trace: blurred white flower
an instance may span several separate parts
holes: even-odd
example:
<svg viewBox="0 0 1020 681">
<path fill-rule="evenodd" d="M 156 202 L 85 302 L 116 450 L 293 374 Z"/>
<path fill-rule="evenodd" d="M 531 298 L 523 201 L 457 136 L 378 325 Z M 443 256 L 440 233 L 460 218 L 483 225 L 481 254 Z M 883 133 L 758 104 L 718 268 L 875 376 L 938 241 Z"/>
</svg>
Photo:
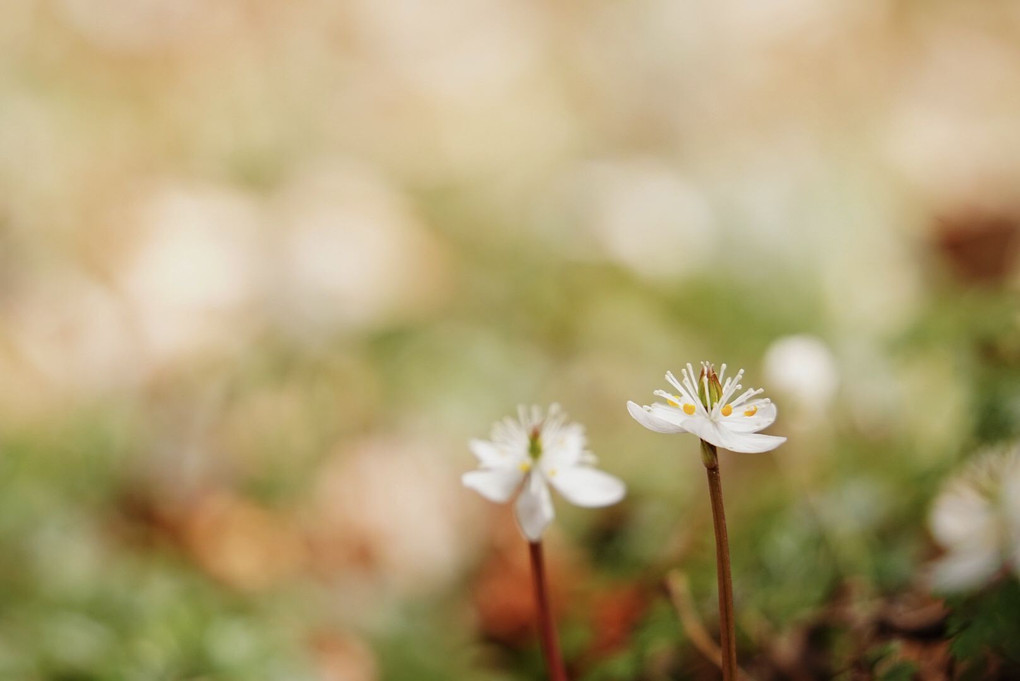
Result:
<svg viewBox="0 0 1020 681">
<path fill-rule="evenodd" d="M 303 331 L 322 331 L 348 326 L 369 327 L 432 308 L 444 290 L 443 253 L 438 243 L 416 216 L 406 199 L 380 176 L 354 164 L 315 168 L 297 177 L 280 198 L 278 206 L 283 233 L 281 246 L 282 284 L 278 308 L 288 327 Z"/>
<path fill-rule="evenodd" d="M 948 482 L 935 501 L 930 513 L 929 524 L 933 537 L 946 551 L 946 555 L 934 563 L 931 578 L 934 589 L 949 592 L 970 590 L 981 586 L 993 578 L 996 572 L 1005 566 L 1020 574 L 1020 446 L 1013 446 L 1010 450 L 988 452 L 972 462 L 958 475 Z"/>
<path fill-rule="evenodd" d="M 688 432 L 711 444 L 734 452 L 757 453 L 773 450 L 786 441 L 786 438 L 757 433 L 774 422 L 777 414 L 776 406 L 767 398 L 757 398 L 764 389 L 749 389 L 731 400 L 736 392 L 741 389 L 742 368 L 733 378 L 725 379 L 726 365 L 722 365 L 720 373 L 716 374 L 712 364 L 705 362 L 697 380 L 691 363 L 684 368 L 682 380 L 678 380 L 671 372 L 667 372 L 666 379 L 678 394 L 657 390 L 654 394 L 665 399 L 667 404 L 657 403 L 643 407 L 631 401 L 627 403 L 628 411 L 635 420 L 652 431 L 662 433 Z"/>
<path fill-rule="evenodd" d="M 158 189 L 143 199 L 135 217 L 145 236 L 121 276 L 122 286 L 153 359 L 160 361 L 212 346 L 234 346 L 245 337 L 245 324 L 251 321 L 251 305 L 260 286 L 260 217 L 258 204 L 245 195 L 220 188 L 169 185 Z"/>
<path fill-rule="evenodd" d="M 2 320 L 16 354 L 40 381 L 35 385 L 43 391 L 38 397 L 50 398 L 63 396 L 65 392 L 97 393 L 130 385 L 137 377 L 137 339 L 132 335 L 128 317 L 121 302 L 105 287 L 81 273 L 61 271 L 37 277 L 22 295 L 14 295 L 2 312 Z M 34 397 L 21 392 L 19 399 L 29 401 Z"/>
<path fill-rule="evenodd" d="M 809 335 L 793 335 L 780 338 L 771 344 L 764 356 L 764 376 L 772 388 L 790 398 L 796 406 L 808 412 L 824 413 L 833 402 L 839 383 L 839 374 L 835 359 L 828 346 L 819 338 Z"/>
<path fill-rule="evenodd" d="M 688 274 L 712 260 L 717 248 L 717 234 L 712 210 L 703 192 L 683 178 L 664 163 L 646 159 L 629 161 L 591 163 L 583 167 L 573 181 L 572 193 L 582 212 L 585 227 L 606 256 L 645 278 L 670 279 Z"/>
<path fill-rule="evenodd" d="M 566 421 L 566 417 L 554 403 L 545 415 L 537 405 L 529 411 L 523 406 L 519 407 L 517 420 L 508 417 L 493 426 L 491 441 L 471 440 L 470 448 L 479 461 L 480 469 L 466 473 L 462 478 L 464 485 L 479 492 L 485 498 L 498 503 L 508 502 L 520 489 L 515 507 L 517 521 L 525 537 L 536 543 L 555 516 L 549 489 L 550 484 L 568 501 L 581 507 L 600 507 L 618 503 L 625 494 L 624 482 L 594 468 L 595 458 L 587 449 L 583 427 L 578 423 Z"/>
</svg>

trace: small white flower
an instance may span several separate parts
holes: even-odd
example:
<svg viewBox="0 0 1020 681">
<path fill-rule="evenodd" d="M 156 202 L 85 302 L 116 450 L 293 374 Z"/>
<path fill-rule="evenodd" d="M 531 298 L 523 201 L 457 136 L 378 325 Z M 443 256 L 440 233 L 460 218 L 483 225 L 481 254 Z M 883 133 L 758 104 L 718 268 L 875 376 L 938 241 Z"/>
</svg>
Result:
<svg viewBox="0 0 1020 681">
<path fill-rule="evenodd" d="M 1020 446 L 1010 451 L 991 452 L 978 458 L 947 484 L 934 503 L 929 518 L 929 526 L 936 541 L 948 552 L 934 564 L 931 577 L 933 586 L 940 591 L 964 591 L 978 587 L 992 579 L 996 572 L 1005 565 L 1020 573 Z"/>
<path fill-rule="evenodd" d="M 554 516 L 549 484 L 571 503 L 584 507 L 599 507 L 613 504 L 621 500 L 626 492 L 623 481 L 593 468 L 596 458 L 587 449 L 583 426 L 566 421 L 566 417 L 554 403 L 545 415 L 537 406 L 528 411 L 524 406 L 518 407 L 518 420 L 508 417 L 492 426 L 491 441 L 473 440 L 468 445 L 479 461 L 480 469 L 466 473 L 462 478 L 463 484 L 493 502 L 506 503 L 520 489 L 515 508 L 517 522 L 528 541 L 537 542 Z"/>
<path fill-rule="evenodd" d="M 773 423 L 777 413 L 775 405 L 768 398 L 758 398 L 763 389 L 749 389 L 734 398 L 740 388 L 743 369 L 730 379 L 725 378 L 726 364 L 717 375 L 712 364 L 705 362 L 697 380 L 692 365 L 688 364 L 682 373 L 683 379 L 679 380 L 669 371 L 665 377 L 677 393 L 658 390 L 654 394 L 665 399 L 667 404 L 657 403 L 643 407 L 631 401 L 627 403 L 629 414 L 642 425 L 651 430 L 662 433 L 688 432 L 713 445 L 735 452 L 758 453 L 773 450 L 784 442 L 787 438 L 757 433 Z"/>
<path fill-rule="evenodd" d="M 774 341 L 766 351 L 763 362 L 764 374 L 771 390 L 788 397 L 803 411 L 819 415 L 824 414 L 832 404 L 839 386 L 839 370 L 832 352 L 824 341 L 814 336 L 802 334 L 783 337 Z"/>
</svg>

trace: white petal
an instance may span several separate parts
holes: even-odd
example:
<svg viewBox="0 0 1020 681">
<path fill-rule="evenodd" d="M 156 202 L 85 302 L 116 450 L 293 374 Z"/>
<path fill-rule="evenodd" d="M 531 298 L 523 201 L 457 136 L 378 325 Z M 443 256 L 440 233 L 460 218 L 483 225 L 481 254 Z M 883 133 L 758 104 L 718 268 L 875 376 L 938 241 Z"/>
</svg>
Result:
<svg viewBox="0 0 1020 681">
<path fill-rule="evenodd" d="M 1015 465 L 1010 465 L 1004 475 L 1002 497 L 1007 524 L 1014 538 L 1014 546 L 1020 556 L 1020 449 L 1013 455 L 1018 457 Z"/>
<path fill-rule="evenodd" d="M 487 499 L 499 503 L 504 503 L 508 501 L 517 489 L 524 474 L 519 468 L 513 467 L 484 469 L 464 473 L 461 480 L 465 486 L 478 492 Z"/>
<path fill-rule="evenodd" d="M 929 527 L 936 541 L 947 548 L 973 546 L 978 542 L 994 548 L 998 542 L 995 514 L 988 500 L 968 485 L 952 485 L 937 498 L 929 517 Z"/>
<path fill-rule="evenodd" d="M 683 427 L 683 424 L 692 417 L 679 408 L 658 403 L 653 403 L 649 408 L 652 415 L 660 419 L 676 426 Z M 699 403 L 698 407 L 701 411 L 702 415 L 707 415 L 707 413 Z"/>
<path fill-rule="evenodd" d="M 993 575 L 1000 565 L 999 555 L 994 551 L 973 550 L 952 553 L 939 560 L 934 564 L 931 578 L 934 589 L 947 592 L 965 591 L 982 585 Z"/>
<path fill-rule="evenodd" d="M 529 476 L 524 488 L 518 498 L 515 507 L 517 521 L 525 537 L 532 542 L 539 541 L 546 527 L 550 524 L 554 517 L 554 512 L 550 493 L 543 476 L 539 474 L 534 473 Z"/>
<path fill-rule="evenodd" d="M 736 407 L 730 417 L 723 417 L 719 420 L 732 432 L 745 433 L 757 432 L 771 425 L 776 420 L 777 410 L 774 403 L 769 402 L 758 406 L 754 416 L 744 416 L 745 407 Z"/>
<path fill-rule="evenodd" d="M 664 419 L 660 413 L 653 414 L 647 409 L 642 407 L 631 401 L 628 401 L 627 406 L 629 412 L 633 418 L 646 428 L 655 432 L 664 433 L 671 433 L 684 432 L 685 428 L 671 421 Z"/>
<path fill-rule="evenodd" d="M 548 439 L 543 435 L 542 445 L 543 449 L 542 458 L 543 464 L 556 468 L 563 468 L 577 465 L 583 457 L 586 446 L 586 440 L 583 427 L 575 422 L 553 431 Z"/>
<path fill-rule="evenodd" d="M 624 497 L 626 489 L 624 483 L 616 477 L 595 469 L 581 466 L 576 466 L 563 469 L 549 471 L 549 482 L 569 502 L 581 507 L 601 507 L 616 503 Z"/>
<path fill-rule="evenodd" d="M 719 432 L 719 428 L 707 417 L 700 414 L 696 414 L 684 422 L 684 430 L 697 436 L 701 439 L 720 447 L 725 446 L 721 443 L 722 437 Z"/>
<path fill-rule="evenodd" d="M 517 458 L 511 456 L 491 442 L 478 439 L 474 439 L 469 442 L 469 448 L 483 466 L 490 467 L 504 467 L 509 465 L 518 463 Z"/>
<path fill-rule="evenodd" d="M 761 453 L 774 450 L 787 441 L 786 437 L 752 433 L 751 434 L 727 432 L 725 428 L 720 428 L 726 444 L 722 445 L 727 450 L 737 453 Z"/>
<path fill-rule="evenodd" d="M 712 444 L 730 451 L 740 453 L 760 453 L 772 450 L 784 443 L 787 438 L 760 434 L 734 432 L 725 427 L 724 423 L 716 423 L 705 417 L 696 414 L 685 422 L 684 427 L 690 432 L 702 439 Z"/>
</svg>

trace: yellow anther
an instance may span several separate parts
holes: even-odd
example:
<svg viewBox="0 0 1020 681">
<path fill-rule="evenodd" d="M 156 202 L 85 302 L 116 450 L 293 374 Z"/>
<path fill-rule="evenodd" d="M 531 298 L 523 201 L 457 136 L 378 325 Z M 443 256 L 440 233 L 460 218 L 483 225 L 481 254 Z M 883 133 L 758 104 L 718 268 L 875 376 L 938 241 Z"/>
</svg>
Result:
<svg viewBox="0 0 1020 681">
<path fill-rule="evenodd" d="M 749 417 L 754 416 L 758 410 L 757 407 L 751 407 L 743 412 L 744 416 Z"/>
<path fill-rule="evenodd" d="M 672 399 L 667 398 L 667 402 L 670 406 L 678 408 L 680 407 L 680 403 Z"/>
<path fill-rule="evenodd" d="M 721 410 L 721 414 L 725 417 L 731 416 L 733 410 L 731 405 L 727 404 L 727 405 L 723 406 Z"/>
<path fill-rule="evenodd" d="M 522 461 L 519 465 L 520 470 L 525 473 L 529 472 L 532 466 L 530 461 Z"/>
<path fill-rule="evenodd" d="M 682 408 L 685 414 L 689 415 L 693 415 L 696 409 L 695 404 L 685 403 Z"/>
</svg>

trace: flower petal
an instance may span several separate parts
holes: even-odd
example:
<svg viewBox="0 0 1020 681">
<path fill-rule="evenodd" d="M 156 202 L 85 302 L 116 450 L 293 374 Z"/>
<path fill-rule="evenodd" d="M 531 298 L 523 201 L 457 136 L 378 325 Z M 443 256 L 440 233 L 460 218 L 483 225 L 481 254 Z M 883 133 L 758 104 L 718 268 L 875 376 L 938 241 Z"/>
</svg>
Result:
<svg viewBox="0 0 1020 681">
<path fill-rule="evenodd" d="M 462 481 L 465 486 L 476 491 L 488 500 L 499 503 L 505 503 L 511 498 L 518 487 L 524 474 L 518 467 L 500 467 L 466 472 L 462 477 Z"/>
<path fill-rule="evenodd" d="M 626 490 L 624 483 L 616 477 L 595 469 L 582 466 L 577 466 L 561 469 L 548 471 L 549 483 L 570 503 L 583 507 L 601 507 L 616 503 L 624 497 Z"/>
<path fill-rule="evenodd" d="M 684 432 L 686 429 L 671 420 L 666 420 L 659 409 L 653 414 L 650 407 L 645 408 L 638 405 L 632 401 L 628 401 L 627 406 L 630 415 L 643 426 L 652 431 L 662 433 L 673 433 Z"/>
<path fill-rule="evenodd" d="M 998 542 L 998 532 L 996 514 L 989 500 L 968 484 L 953 484 L 937 498 L 930 513 L 929 526 L 934 539 L 946 548 L 958 548 L 963 549 L 983 544 L 994 548 Z"/>
<path fill-rule="evenodd" d="M 760 434 L 735 432 L 725 427 L 725 422 L 717 423 L 699 415 L 694 415 L 683 424 L 686 429 L 700 438 L 712 444 L 736 453 L 760 453 L 772 450 L 784 443 L 787 438 Z"/>
<path fill-rule="evenodd" d="M 786 442 L 787 438 L 783 436 L 775 436 L 763 434 L 734 434 L 739 437 L 732 443 L 725 447 L 730 451 L 740 453 L 761 453 L 771 451 L 777 448 Z"/>
<path fill-rule="evenodd" d="M 544 478 L 541 474 L 533 473 L 528 477 L 524 488 L 518 498 L 515 506 L 516 516 L 520 528 L 527 539 L 532 542 L 539 541 L 546 527 L 550 524 L 554 517 L 554 511 L 550 494 Z"/>
<path fill-rule="evenodd" d="M 769 402 L 759 405 L 752 416 L 744 416 L 745 408 L 740 406 L 734 410 L 731 416 L 722 418 L 720 421 L 730 432 L 747 433 L 756 432 L 768 427 L 776 420 L 777 410 L 774 403 Z"/>
<path fill-rule="evenodd" d="M 493 442 L 478 439 L 474 439 L 469 442 L 469 448 L 479 461 L 482 466 L 487 467 L 503 467 L 518 463 L 517 458 L 510 455 L 498 447 Z"/>
<path fill-rule="evenodd" d="M 545 465 L 557 468 L 563 468 L 577 465 L 582 459 L 585 451 L 586 441 L 583 427 L 575 422 L 556 429 L 550 433 L 548 437 L 544 434 L 542 443 L 543 447 L 542 460 Z"/>
<path fill-rule="evenodd" d="M 935 562 L 931 576 L 932 585 L 935 590 L 945 592 L 953 592 L 970 590 L 981 585 L 990 579 L 1000 565 L 1000 558 L 997 552 L 993 550 L 972 550 L 951 553 Z"/>
</svg>

